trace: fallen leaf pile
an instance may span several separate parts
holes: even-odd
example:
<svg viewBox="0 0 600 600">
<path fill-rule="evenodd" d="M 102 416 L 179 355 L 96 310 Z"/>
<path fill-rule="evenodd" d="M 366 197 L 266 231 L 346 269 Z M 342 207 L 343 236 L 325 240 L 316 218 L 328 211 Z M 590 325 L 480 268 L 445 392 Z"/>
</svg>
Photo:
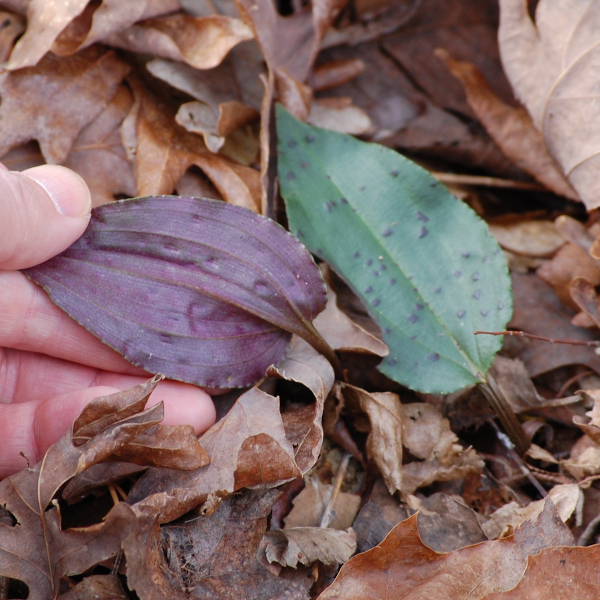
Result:
<svg viewBox="0 0 600 600">
<path fill-rule="evenodd" d="M 521 0 L 405 0 L 313 0 L 309 3 L 266 0 L 0 0 L 0 160 L 14 171 L 45 163 L 66 165 L 86 179 L 96 207 L 133 196 L 200 196 L 240 206 L 241 229 L 268 217 L 289 226 L 278 176 L 276 103 L 307 124 L 373 141 L 411 156 L 484 219 L 506 256 L 513 284 L 514 312 L 508 328 L 537 337 L 507 336 L 489 372 L 527 440 L 528 451 L 519 456 L 477 385 L 450 394 L 416 393 L 388 378 L 376 367 L 396 351 L 350 287 L 322 260 L 319 265 L 327 285 L 327 305 L 313 324 L 340 359 L 335 366 L 296 335 L 284 360 L 259 371 L 259 384 L 215 396 L 219 421 L 197 439 L 190 426 L 162 426 L 162 406 L 144 407 L 160 375 L 139 387 L 91 402 L 43 460 L 0 482 L 0 598 L 107 598 L 380 599 L 598 598 L 600 521 L 600 243 L 597 93 L 600 0 L 539 1 L 534 16 Z M 367 212 L 379 202 L 375 193 L 355 206 Z M 353 230 L 330 231 L 332 245 Z"/>
</svg>

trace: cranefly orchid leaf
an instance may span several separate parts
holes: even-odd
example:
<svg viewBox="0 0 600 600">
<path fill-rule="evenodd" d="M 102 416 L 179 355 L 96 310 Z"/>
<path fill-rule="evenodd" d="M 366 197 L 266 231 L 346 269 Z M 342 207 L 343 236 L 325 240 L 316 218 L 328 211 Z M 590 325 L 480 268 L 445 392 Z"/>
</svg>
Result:
<svg viewBox="0 0 600 600">
<path fill-rule="evenodd" d="M 311 322 L 326 304 L 326 289 L 320 273 L 306 248 L 277 223 L 248 210 L 219 201 L 190 197 L 160 196 L 126 200 L 104 205 L 93 210 L 90 224 L 84 235 L 64 252 L 43 264 L 26 270 L 28 276 L 44 288 L 54 302 L 74 319 L 132 363 L 154 373 L 161 373 L 173 379 L 210 387 L 239 387 L 252 384 L 265 374 L 266 369 L 283 358 L 293 332 L 318 346 L 321 341 Z"/>
</svg>

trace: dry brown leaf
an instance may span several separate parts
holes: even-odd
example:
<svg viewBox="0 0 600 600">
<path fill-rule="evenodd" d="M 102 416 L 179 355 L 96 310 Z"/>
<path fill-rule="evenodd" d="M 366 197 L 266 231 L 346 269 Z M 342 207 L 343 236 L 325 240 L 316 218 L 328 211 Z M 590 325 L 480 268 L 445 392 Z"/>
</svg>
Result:
<svg viewBox="0 0 600 600">
<path fill-rule="evenodd" d="M 303 474 L 313 467 L 319 456 L 323 439 L 322 419 L 324 402 L 332 387 L 335 379 L 333 369 L 328 361 L 306 342 L 295 335 L 285 359 L 276 366 L 272 366 L 268 369 L 267 374 L 300 383 L 309 388 L 315 397 L 315 403 L 296 410 L 284 413 L 282 417 L 287 437 L 295 449 L 295 460 Z"/>
<path fill-rule="evenodd" d="M 127 151 L 135 155 L 137 183 L 137 193 L 141 196 L 171 193 L 182 176 L 190 165 L 194 164 L 204 171 L 226 201 L 257 211 L 260 204 L 260 174 L 253 169 L 236 164 L 207 150 L 200 137 L 186 131 L 174 122 L 172 114 L 165 103 L 151 95 L 138 80 L 133 80 L 131 84 L 134 92 L 134 105 L 123 126 L 125 140 L 124 145 Z"/>
<path fill-rule="evenodd" d="M 377 466 L 391 494 L 399 490 L 404 490 L 403 481 L 402 452 L 403 440 L 403 409 L 398 395 L 390 392 L 378 393 L 369 393 L 364 390 L 344 383 L 340 389 L 348 406 L 356 405 L 369 417 L 370 429 L 366 444 L 367 455 Z"/>
<path fill-rule="evenodd" d="M 529 600 L 537 597 L 552 598 L 556 600 L 566 600 L 573 598 L 580 600 L 595 600 L 600 592 L 600 581 L 597 576 L 595 566 L 600 558 L 600 546 L 596 545 L 591 547 L 581 548 L 550 548 L 542 550 L 539 555 L 534 555 L 529 558 L 527 571 L 514 589 L 500 593 L 496 593 L 485 596 L 483 600 Z"/>
<path fill-rule="evenodd" d="M 526 0 L 500 0 L 500 26 L 498 36 L 503 66 L 517 96 L 529 111 L 535 125 L 543 134 L 546 145 L 589 210 L 600 206 L 600 190 L 598 186 L 600 166 L 600 137 L 596 122 L 598 95 L 595 76 L 600 58 L 597 43 L 597 33 L 600 22 L 600 5 L 595 2 L 582 2 L 575 0 L 558 3 L 548 0 L 541 0 L 537 5 L 534 25 L 529 14 Z"/>
<path fill-rule="evenodd" d="M 534 274 L 525 275 L 513 274 L 514 314 L 508 328 L 522 330 L 533 334 L 560 339 L 582 340 L 583 341 L 597 339 L 593 333 L 572 325 L 570 319 L 563 306 L 552 288 Z M 600 374 L 600 359 L 591 348 L 558 344 L 551 344 L 529 339 L 519 354 L 519 358 L 524 362 L 531 378 L 563 366 L 572 364 L 585 365 Z"/>
<path fill-rule="evenodd" d="M 375 600 L 396 600 L 416 598 L 426 598 L 430 600 L 480 600 L 488 594 L 512 589 L 520 580 L 527 569 L 528 557 L 554 545 L 573 545 L 573 537 L 556 513 L 552 503 L 548 500 L 544 510 L 534 522 L 527 522 L 516 531 L 513 537 L 501 540 L 485 542 L 448 553 L 437 553 L 425 546 L 419 536 L 416 515 L 397 525 L 381 544 L 369 551 L 354 557 L 343 566 L 334 583 L 319 596 L 319 600 L 348 599 Z"/>
<path fill-rule="evenodd" d="M 317 475 L 313 474 L 302 491 L 292 501 L 293 507 L 284 520 L 285 525 L 284 529 L 288 529 L 308 527 L 315 528 L 319 526 L 333 488 L 332 485 L 322 483 Z M 358 495 L 340 491 L 336 495 L 332 508 L 336 515 L 330 527 L 339 530 L 345 530 L 352 526 L 361 504 L 361 499 Z"/>
<path fill-rule="evenodd" d="M 360 135 L 365 134 L 372 129 L 372 123 L 370 118 L 367 113 L 360 108 L 352 104 L 351 99 L 347 98 L 339 98 L 325 99 L 321 98 L 313 101 L 307 118 L 307 122 L 315 126 L 343 133 L 355 135 Z"/>
<path fill-rule="evenodd" d="M 424 499 L 418 513 L 417 523 L 419 534 L 424 545 L 437 552 L 449 552 L 488 540 L 482 528 L 477 515 L 474 510 L 452 497 L 442 493 L 436 493 Z"/>
<path fill-rule="evenodd" d="M 70 153 L 64 165 L 72 169 L 83 177 L 91 191 L 93 207 L 115 200 L 115 195 L 122 195 L 126 197 L 136 196 L 136 185 L 132 167 L 126 156 L 121 140 L 120 127 L 131 107 L 132 101 L 131 95 L 125 86 L 120 86 L 111 100 L 94 121 L 84 128 L 74 142 Z"/>
<path fill-rule="evenodd" d="M 391 496 L 383 480 L 379 477 L 375 483 L 366 503 L 364 503 L 352 525 L 357 537 L 358 552 L 364 552 L 381 543 L 394 526 L 408 517 L 407 512 L 395 496 Z"/>
<path fill-rule="evenodd" d="M 534 521 L 544 508 L 545 500 L 541 499 L 530 503 L 523 507 L 516 502 L 511 502 L 496 510 L 482 526 L 483 530 L 489 539 L 499 539 L 513 534 L 515 529 L 527 520 Z M 579 501 L 580 489 L 576 484 L 564 484 L 553 487 L 547 495 L 554 504 L 562 521 L 566 522 L 574 512 Z"/>
<path fill-rule="evenodd" d="M 307 566 L 319 561 L 325 564 L 342 564 L 348 561 L 356 549 L 356 535 L 351 528 L 344 531 L 330 528 L 310 527 L 299 527 L 285 530 L 270 530 L 265 533 L 266 546 L 265 551 L 267 560 L 271 563 L 276 562 L 284 567 L 288 566 L 296 568 L 299 563 Z"/>
<path fill-rule="evenodd" d="M 103 40 L 104 43 L 130 51 L 144 53 L 184 62 L 198 69 L 210 69 L 220 64 L 230 50 L 242 41 L 252 39 L 253 35 L 252 30 L 240 19 L 219 15 L 214 15 L 203 17 L 195 17 L 180 13 L 153 19 L 148 19 L 116 34 L 112 34 Z"/>
<path fill-rule="evenodd" d="M 162 405 L 157 405 L 145 411 L 143 409 L 150 394 L 162 377 L 157 376 L 147 382 L 134 388 L 95 400 L 86 406 L 69 431 L 49 449 L 42 461 L 32 468 L 28 468 L 0 483 L 0 502 L 14 518 L 14 527 L 4 527 L 0 543 L 4 550 L 0 555 L 0 574 L 23 581 L 29 586 L 30 598 L 49 598 L 57 594 L 59 578 L 67 574 L 72 575 L 79 574 L 119 552 L 121 541 L 134 530 L 136 518 L 130 507 L 124 503 L 116 504 L 101 523 L 83 528 L 62 529 L 59 503 L 49 508 L 60 488 L 71 478 L 97 464 L 120 455 L 129 456 L 132 447 L 141 448 L 139 436 L 157 427 L 156 423 L 162 418 Z M 30 568 L 33 561 L 35 569 Z"/>
<path fill-rule="evenodd" d="M 596 327 L 600 327 L 600 312 L 599 299 L 594 285 L 582 277 L 576 277 L 569 283 L 569 291 L 572 299 L 591 321 Z"/>
<path fill-rule="evenodd" d="M 67 592 L 59 596 L 57 600 L 88 600 L 92 598 L 95 600 L 128 600 L 129 597 L 124 590 L 120 580 L 117 575 L 89 575 L 73 587 Z"/>
<path fill-rule="evenodd" d="M 538 394 L 536 389 L 523 362 L 518 359 L 511 359 L 497 354 L 489 371 L 489 375 L 494 378 L 495 383 L 509 403 L 516 414 L 532 406 L 538 405 L 542 399 Z"/>
<path fill-rule="evenodd" d="M 227 415 L 201 436 L 200 441 L 211 461 L 210 465 L 196 471 L 183 473 L 179 471 L 163 469 L 153 469 L 143 476 L 132 489 L 129 499 L 137 513 L 156 517 L 162 523 L 171 521 L 207 500 L 210 494 L 225 497 L 244 487 L 273 487 L 299 477 L 302 473 L 295 461 L 295 450 L 287 438 L 279 410 L 279 400 L 253 387 L 238 399 Z"/>
<path fill-rule="evenodd" d="M 383 357 L 388 355 L 389 349 L 382 341 L 370 333 L 347 316 L 337 305 L 337 295 L 328 283 L 327 288 L 327 304 L 325 310 L 320 313 L 314 321 L 314 325 L 332 348 L 338 351 L 364 353 Z M 327 279 L 328 269 L 321 267 Z"/>
<path fill-rule="evenodd" d="M 21 16 L 1 10 L 0 13 L 0 22 L 2 23 L 2 27 L 0 30 L 0 63 L 5 63 L 9 55 L 13 48 L 14 41 L 22 34 L 25 29 L 25 21 Z"/>
<path fill-rule="evenodd" d="M 278 492 L 270 491 L 247 491 L 235 497 L 224 500 L 212 515 L 190 518 L 181 523 L 159 527 L 149 520 L 124 542 L 124 547 L 127 564 L 128 585 L 142 598 L 170 598 L 181 600 L 197 597 L 221 600 L 240 598 L 247 600 L 309 600 L 308 590 L 312 584 L 312 579 L 299 569 L 288 577 L 278 577 L 260 556 L 260 544 L 266 529 L 270 511 Z"/>
<path fill-rule="evenodd" d="M 131 67 L 117 58 L 114 52 L 94 47 L 74 56 L 60 59 L 50 54 L 36 66 L 7 74 L 0 85 L 1 104 L 0 109 L 0 157 L 12 148 L 33 139 L 38 140 L 43 155 L 48 163 L 63 163 L 67 157 L 75 140 L 85 126 L 91 123 L 108 103 L 115 93 L 120 83 Z"/>
<path fill-rule="evenodd" d="M 515 108 L 502 101 L 492 90 L 480 70 L 470 63 L 455 60 L 447 50 L 440 48 L 435 50 L 437 56 L 443 59 L 454 76 L 462 83 L 470 106 L 479 120 L 502 151 L 515 165 L 531 175 L 553 192 L 573 200 L 579 200 L 578 194 L 569 183 L 547 149 L 542 134 L 534 125 L 527 111 L 521 108 Z"/>
<path fill-rule="evenodd" d="M 574 278 L 582 278 L 594 285 L 600 285 L 600 263 L 590 257 L 586 251 L 572 243 L 566 243 L 557 253 L 551 261 L 541 266 L 537 272 L 538 276 L 547 283 L 553 286 L 557 295 L 565 305 L 576 310 L 580 309 L 572 298 L 569 285 Z"/>
<path fill-rule="evenodd" d="M 463 477 L 471 472 L 482 470 L 484 463 L 472 448 L 465 450 L 458 442 L 457 436 L 451 431 L 448 420 L 442 417 L 438 410 L 429 404 L 422 403 L 402 404 L 402 443 L 413 455 L 421 460 L 402 465 L 402 491 L 407 494 L 411 494 L 420 487 L 428 485 L 436 481 L 447 481 Z"/>
<path fill-rule="evenodd" d="M 565 239 L 557 230 L 553 222 L 546 220 L 526 220 L 508 224 L 490 224 L 490 230 L 503 249 L 522 255 L 543 258 L 551 256 L 565 243 Z"/>
</svg>

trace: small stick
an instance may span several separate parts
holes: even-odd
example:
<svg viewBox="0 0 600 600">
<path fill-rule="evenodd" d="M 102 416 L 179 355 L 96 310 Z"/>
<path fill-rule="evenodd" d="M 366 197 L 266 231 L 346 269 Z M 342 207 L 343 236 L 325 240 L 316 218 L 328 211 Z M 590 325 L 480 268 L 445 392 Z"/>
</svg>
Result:
<svg viewBox="0 0 600 600">
<path fill-rule="evenodd" d="M 567 340 L 562 339 L 558 339 L 526 333 L 526 332 L 515 330 L 510 330 L 506 331 L 500 331 L 496 332 L 484 331 L 473 331 L 475 335 L 485 334 L 486 335 L 493 335 L 518 336 L 548 342 L 553 344 L 555 343 L 579 346 L 600 347 L 600 341 Z"/>
<path fill-rule="evenodd" d="M 342 484 L 352 454 L 346 451 L 344 454 L 333 484 L 332 489 L 319 526 L 322 528 L 326 528 L 330 526 L 338 512 L 332 509 Z"/>
<path fill-rule="evenodd" d="M 548 191 L 547 188 L 535 183 L 503 179 L 494 177 L 438 172 L 430 172 L 434 177 L 443 183 L 471 185 L 489 187 L 505 188 L 538 191 Z"/>
</svg>

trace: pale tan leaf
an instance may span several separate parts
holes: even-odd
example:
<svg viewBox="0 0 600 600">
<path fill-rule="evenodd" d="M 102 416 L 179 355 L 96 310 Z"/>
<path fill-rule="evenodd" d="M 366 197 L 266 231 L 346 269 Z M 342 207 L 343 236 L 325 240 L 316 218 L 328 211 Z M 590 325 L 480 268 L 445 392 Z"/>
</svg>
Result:
<svg viewBox="0 0 600 600">
<path fill-rule="evenodd" d="M 520 255 L 544 258 L 551 256 L 565 243 L 565 239 L 556 229 L 554 222 L 546 220 L 525 220 L 507 224 L 490 224 L 490 230 L 501 246 L 505 249 Z"/>
<path fill-rule="evenodd" d="M 267 542 L 265 550 L 267 560 L 271 563 L 276 562 L 283 566 L 297 567 L 299 563 L 305 565 L 310 565 L 317 561 L 327 564 L 337 563 L 342 564 L 348 561 L 356 549 L 356 535 L 351 528 L 344 531 L 330 528 L 308 527 L 303 527 L 291 529 L 267 531 L 264 536 Z"/>
<path fill-rule="evenodd" d="M 600 63 L 600 48 L 597 43 L 600 20 L 600 5 L 597 1 L 565 0 L 559 3 L 552 0 L 541 0 L 537 5 L 534 25 L 530 17 L 526 0 L 500 0 L 499 44 L 503 66 L 517 96 L 526 107 L 536 126 L 542 133 L 547 147 L 589 210 L 600 206 L 600 117 L 596 74 Z"/>
</svg>

